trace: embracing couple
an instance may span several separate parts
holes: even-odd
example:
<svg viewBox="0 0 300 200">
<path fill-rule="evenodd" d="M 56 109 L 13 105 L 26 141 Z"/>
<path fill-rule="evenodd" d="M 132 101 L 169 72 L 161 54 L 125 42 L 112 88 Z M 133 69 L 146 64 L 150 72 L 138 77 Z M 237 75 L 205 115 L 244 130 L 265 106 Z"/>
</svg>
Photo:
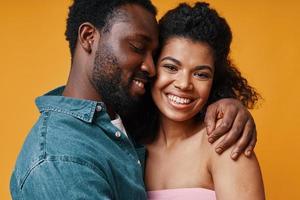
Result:
<svg viewBox="0 0 300 200">
<path fill-rule="evenodd" d="M 254 121 L 247 109 L 255 104 L 259 96 L 237 69 L 232 65 L 228 55 L 232 38 L 231 30 L 225 19 L 206 3 L 200 2 L 192 6 L 184 3 L 166 13 L 157 25 L 155 17 L 156 9 L 149 0 L 75 0 L 70 7 L 67 21 L 66 38 L 69 43 L 72 58 L 70 74 L 66 86 L 58 88 L 36 99 L 36 103 L 41 115 L 29 134 L 19 155 L 11 180 L 11 192 L 13 199 L 91 199 L 122 199 L 126 200 L 159 199 L 226 199 L 230 200 L 265 199 L 261 174 L 257 159 L 252 151 L 256 143 L 256 133 Z"/>
</svg>

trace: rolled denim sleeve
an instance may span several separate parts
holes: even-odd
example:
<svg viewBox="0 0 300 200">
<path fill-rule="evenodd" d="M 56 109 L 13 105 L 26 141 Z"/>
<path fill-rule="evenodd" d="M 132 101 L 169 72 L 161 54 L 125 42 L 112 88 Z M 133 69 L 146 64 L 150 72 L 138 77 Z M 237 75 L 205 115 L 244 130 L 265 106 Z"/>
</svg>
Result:
<svg viewBox="0 0 300 200">
<path fill-rule="evenodd" d="M 109 184 L 105 178 L 101 171 L 93 169 L 89 166 L 82 163 L 71 162 L 53 161 L 44 161 L 32 169 L 24 181 L 22 185 L 21 193 L 22 199 L 27 200 L 32 200 L 36 199 L 41 200 L 51 200 L 70 199 L 74 200 L 78 199 L 93 200 L 99 199 L 104 200 L 113 199 L 112 192 Z"/>
</svg>

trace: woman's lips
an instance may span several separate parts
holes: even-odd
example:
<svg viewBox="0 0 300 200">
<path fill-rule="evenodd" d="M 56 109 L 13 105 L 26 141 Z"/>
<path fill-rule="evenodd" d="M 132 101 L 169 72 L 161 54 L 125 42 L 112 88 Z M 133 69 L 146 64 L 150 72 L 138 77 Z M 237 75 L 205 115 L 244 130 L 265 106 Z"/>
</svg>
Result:
<svg viewBox="0 0 300 200">
<path fill-rule="evenodd" d="M 167 99 L 169 103 L 172 107 L 176 109 L 181 110 L 191 109 L 193 107 L 195 100 L 194 98 L 186 96 L 176 96 L 178 95 L 167 93 L 169 94 L 166 94 Z"/>
<path fill-rule="evenodd" d="M 193 100 L 189 98 L 181 97 L 171 94 L 168 94 L 167 96 L 169 100 L 177 104 L 190 104 Z"/>
</svg>

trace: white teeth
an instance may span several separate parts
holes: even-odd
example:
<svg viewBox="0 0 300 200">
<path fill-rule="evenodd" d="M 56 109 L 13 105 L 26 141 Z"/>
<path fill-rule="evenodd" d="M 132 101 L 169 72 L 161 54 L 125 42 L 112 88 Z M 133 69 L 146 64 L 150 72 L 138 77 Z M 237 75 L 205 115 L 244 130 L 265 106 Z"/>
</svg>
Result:
<svg viewBox="0 0 300 200">
<path fill-rule="evenodd" d="M 143 88 L 144 88 L 144 83 L 140 81 L 134 80 L 133 81 L 138 87 Z"/>
<path fill-rule="evenodd" d="M 193 100 L 186 98 L 182 98 L 174 95 L 168 94 L 168 99 L 177 104 L 188 104 Z"/>
</svg>

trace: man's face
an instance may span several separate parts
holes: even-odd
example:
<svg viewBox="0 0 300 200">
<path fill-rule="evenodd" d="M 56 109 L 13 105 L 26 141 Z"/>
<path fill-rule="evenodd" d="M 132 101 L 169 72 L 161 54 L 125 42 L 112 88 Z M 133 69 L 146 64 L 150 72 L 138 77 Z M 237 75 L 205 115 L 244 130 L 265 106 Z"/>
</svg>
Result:
<svg viewBox="0 0 300 200">
<path fill-rule="evenodd" d="M 92 77 L 92 81 L 105 104 L 121 116 L 129 113 L 137 109 L 142 97 L 145 92 L 145 86 L 148 82 L 150 77 L 155 76 L 155 68 L 153 58 L 153 53 L 158 45 L 158 35 L 157 24 L 154 16 L 143 8 L 137 5 L 126 5 L 120 9 L 122 17 L 119 19 L 114 19 L 108 32 L 101 32 L 100 39 L 95 57 Z"/>
</svg>

